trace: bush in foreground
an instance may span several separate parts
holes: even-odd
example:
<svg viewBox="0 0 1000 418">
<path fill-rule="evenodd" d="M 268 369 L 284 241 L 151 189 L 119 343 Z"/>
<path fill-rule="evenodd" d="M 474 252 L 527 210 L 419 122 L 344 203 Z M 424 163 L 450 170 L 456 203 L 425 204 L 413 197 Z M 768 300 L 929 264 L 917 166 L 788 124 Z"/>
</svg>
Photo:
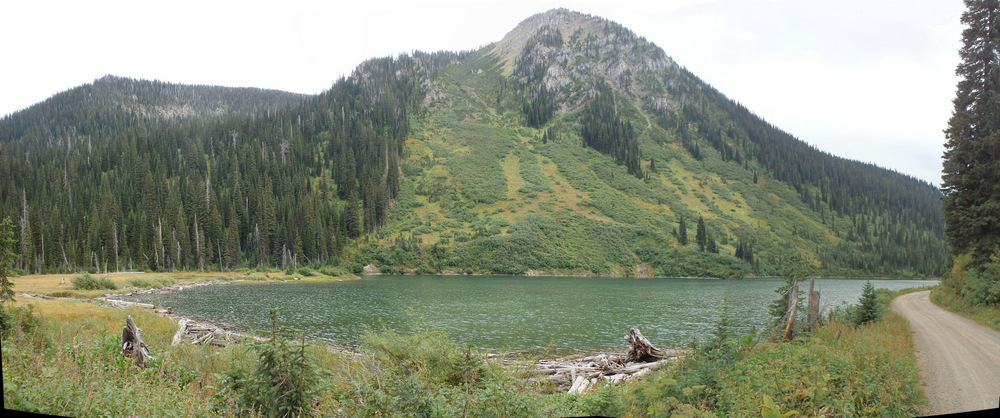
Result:
<svg viewBox="0 0 1000 418">
<path fill-rule="evenodd" d="M 251 342 L 250 349 L 258 355 L 254 371 L 249 372 L 237 364 L 224 373 L 217 375 L 219 391 L 213 397 L 222 402 L 216 407 L 218 411 L 230 412 L 242 416 L 257 414 L 272 417 L 282 417 L 306 415 L 312 412 L 318 399 L 319 389 L 321 385 L 319 373 L 314 361 L 306 352 L 307 346 L 302 338 L 296 344 L 293 330 L 277 327 L 277 311 L 271 310 L 272 327 L 270 340 L 266 342 Z"/>
</svg>

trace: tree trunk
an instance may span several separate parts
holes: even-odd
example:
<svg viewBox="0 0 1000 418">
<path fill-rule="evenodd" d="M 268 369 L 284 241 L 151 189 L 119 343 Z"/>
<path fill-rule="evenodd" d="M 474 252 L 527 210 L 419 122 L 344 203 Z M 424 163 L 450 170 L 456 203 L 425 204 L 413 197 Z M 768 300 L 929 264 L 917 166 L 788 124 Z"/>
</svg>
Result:
<svg viewBox="0 0 1000 418">
<path fill-rule="evenodd" d="M 631 345 L 626 355 L 627 361 L 633 361 L 648 362 L 655 361 L 665 358 L 665 353 L 660 349 L 655 347 L 643 336 L 639 330 L 635 328 L 631 328 L 628 335 L 623 338 Z"/>
<path fill-rule="evenodd" d="M 149 353 L 146 344 L 142 341 L 141 330 L 136 326 L 130 314 L 126 319 L 126 325 L 122 331 L 122 355 L 133 358 L 136 365 L 141 368 L 144 368 L 149 360 L 153 358 Z"/>
<path fill-rule="evenodd" d="M 814 289 L 814 284 L 815 278 L 811 279 L 808 298 L 808 302 L 807 321 L 809 330 L 814 331 L 817 327 L 821 319 L 819 311 L 820 305 L 820 293 Z"/>
<path fill-rule="evenodd" d="M 790 340 L 793 335 L 793 329 L 795 317 L 797 311 L 798 299 L 798 285 L 797 278 L 793 278 L 793 282 L 791 287 L 789 290 L 789 306 L 787 316 L 787 321 L 783 337 L 784 340 Z"/>
</svg>

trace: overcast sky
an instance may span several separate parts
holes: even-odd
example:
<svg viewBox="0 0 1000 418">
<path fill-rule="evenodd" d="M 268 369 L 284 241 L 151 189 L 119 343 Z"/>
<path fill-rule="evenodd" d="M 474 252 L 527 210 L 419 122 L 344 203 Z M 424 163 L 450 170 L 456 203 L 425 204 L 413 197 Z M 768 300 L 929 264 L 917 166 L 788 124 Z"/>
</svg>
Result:
<svg viewBox="0 0 1000 418">
<path fill-rule="evenodd" d="M 529 15 L 560 7 L 611 19 L 660 46 L 668 56 L 769 122 L 824 151 L 900 171 L 939 185 L 945 128 L 952 109 L 962 28 L 959 19 L 964 7 L 960 1 L 665 0 L 657 1 L 390 0 L 310 1 L 291 0 L 253 1 L 33 1 L 6 2 L 0 9 L 0 116 L 16 112 L 62 91 L 92 81 L 106 74 L 179 83 L 259 87 L 314 94 L 323 91 L 365 59 L 419 50 L 471 50 L 498 40 Z"/>
</svg>

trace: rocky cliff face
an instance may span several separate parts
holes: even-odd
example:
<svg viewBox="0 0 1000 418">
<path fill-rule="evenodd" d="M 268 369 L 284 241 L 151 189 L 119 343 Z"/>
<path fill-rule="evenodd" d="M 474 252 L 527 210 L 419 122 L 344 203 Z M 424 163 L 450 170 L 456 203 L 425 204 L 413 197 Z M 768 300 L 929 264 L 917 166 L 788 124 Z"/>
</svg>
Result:
<svg viewBox="0 0 1000 418">
<path fill-rule="evenodd" d="M 682 103 L 684 97 L 671 91 L 684 74 L 678 65 L 657 46 L 616 23 L 563 9 L 555 9 L 526 19 L 494 46 L 491 52 L 502 59 L 508 72 L 536 90 L 544 86 L 549 92 L 554 92 L 564 108 L 578 106 L 592 97 L 595 80 L 608 80 L 619 92 L 641 101 L 642 105 L 651 109 L 672 108 Z"/>
</svg>

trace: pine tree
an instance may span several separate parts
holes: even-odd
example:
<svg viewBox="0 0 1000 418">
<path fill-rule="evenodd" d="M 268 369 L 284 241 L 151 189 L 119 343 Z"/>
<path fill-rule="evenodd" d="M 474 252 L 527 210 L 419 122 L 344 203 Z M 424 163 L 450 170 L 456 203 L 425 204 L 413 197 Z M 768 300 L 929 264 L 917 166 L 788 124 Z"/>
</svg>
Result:
<svg viewBox="0 0 1000 418">
<path fill-rule="evenodd" d="M 982 262 L 1000 241 L 1000 208 L 996 203 L 1000 198 L 1000 191 L 995 186 L 1000 183 L 1000 56 L 1000 0 L 965 0 L 966 9 L 960 20 L 967 26 L 963 33 L 963 46 L 960 53 L 962 60 L 955 72 L 962 78 L 958 85 L 953 115 L 945 132 L 947 139 L 943 174 L 944 210 L 946 233 L 955 255 L 973 251 Z"/>
<path fill-rule="evenodd" d="M 705 224 L 703 217 L 699 217 L 699 220 L 697 224 L 696 236 L 696 240 L 699 246 L 700 251 L 704 252 L 708 244 L 707 230 Z"/>
<path fill-rule="evenodd" d="M 686 224 L 684 217 L 681 217 L 679 222 L 678 233 L 678 238 L 679 242 L 682 246 L 686 246 L 688 243 L 688 238 Z"/>
<path fill-rule="evenodd" d="M 854 311 L 855 315 L 854 321 L 856 325 L 862 325 L 876 320 L 881 316 L 880 313 L 874 286 L 872 285 L 870 281 L 867 281 L 863 288 L 862 295 L 859 299 L 859 305 L 856 311 Z"/>
<path fill-rule="evenodd" d="M 13 284 L 8 280 L 9 270 L 15 258 L 14 248 L 16 241 L 14 238 L 14 228 L 11 219 L 8 217 L 0 221 L 0 302 L 14 301 Z"/>
</svg>

